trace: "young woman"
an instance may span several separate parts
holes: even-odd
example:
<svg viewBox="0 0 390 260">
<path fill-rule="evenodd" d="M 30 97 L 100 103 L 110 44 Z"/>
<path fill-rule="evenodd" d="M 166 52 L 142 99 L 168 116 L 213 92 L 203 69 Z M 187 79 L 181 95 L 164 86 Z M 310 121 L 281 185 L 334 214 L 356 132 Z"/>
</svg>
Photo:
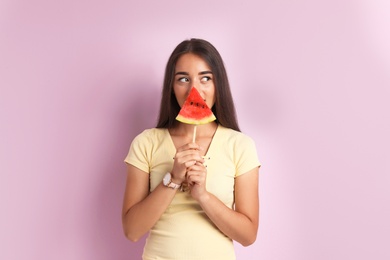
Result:
<svg viewBox="0 0 390 260">
<path fill-rule="evenodd" d="M 146 130 L 136 137 L 133 141 L 125 161 L 128 166 L 122 216 L 124 233 L 132 241 L 136 241 L 149 231 L 142 259 L 201 259 L 224 260 L 235 259 L 232 239 L 247 247 L 256 240 L 259 218 L 258 179 L 259 163 L 255 146 L 252 139 L 240 132 L 236 118 L 235 110 L 225 69 L 221 56 L 209 42 L 199 39 L 193 39 L 181 42 L 170 56 L 166 68 L 159 118 L 156 128 Z M 175 120 L 192 87 L 196 88 L 218 120 L 207 124 L 197 126 L 196 141 L 192 141 L 194 126 L 182 123 Z"/>
</svg>

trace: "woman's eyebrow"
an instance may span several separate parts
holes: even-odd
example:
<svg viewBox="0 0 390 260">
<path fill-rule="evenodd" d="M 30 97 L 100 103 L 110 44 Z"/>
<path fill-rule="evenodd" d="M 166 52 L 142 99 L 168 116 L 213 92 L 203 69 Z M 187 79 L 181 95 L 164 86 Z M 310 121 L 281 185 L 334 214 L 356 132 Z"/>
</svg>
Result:
<svg viewBox="0 0 390 260">
<path fill-rule="evenodd" d="M 187 72 L 178 71 L 180 72 L 176 72 L 175 75 L 189 75 L 189 73 Z M 197 75 L 212 74 L 212 71 L 202 71 Z"/>
<path fill-rule="evenodd" d="M 185 72 L 179 72 L 181 71 L 177 72 L 176 71 L 175 75 L 189 75 L 189 73 Z"/>
</svg>

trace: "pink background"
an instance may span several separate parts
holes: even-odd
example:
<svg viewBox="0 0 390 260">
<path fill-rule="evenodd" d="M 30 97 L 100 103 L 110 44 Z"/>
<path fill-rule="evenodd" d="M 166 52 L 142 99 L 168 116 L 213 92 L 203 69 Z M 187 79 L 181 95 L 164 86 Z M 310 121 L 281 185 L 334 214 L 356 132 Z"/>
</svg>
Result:
<svg viewBox="0 0 390 260">
<path fill-rule="evenodd" d="M 389 243 L 390 239 L 390 137 L 389 101 L 390 93 L 390 5 L 388 0 L 250 1 L 130 1 L 86 0 L 52 1 L 3 0 L 0 4 L 0 186 L 0 259 L 95 259 L 140 259 L 144 240 L 134 244 L 126 240 L 122 232 L 120 215 L 125 176 L 124 158 L 133 137 L 143 129 L 155 126 L 164 67 L 170 53 L 179 42 L 190 37 L 206 38 L 216 46 L 224 58 L 230 79 L 242 130 L 255 139 L 263 166 L 261 170 L 261 221 L 257 243 L 247 248 L 236 245 L 238 259 L 296 260 L 361 259 L 390 259 Z"/>
</svg>

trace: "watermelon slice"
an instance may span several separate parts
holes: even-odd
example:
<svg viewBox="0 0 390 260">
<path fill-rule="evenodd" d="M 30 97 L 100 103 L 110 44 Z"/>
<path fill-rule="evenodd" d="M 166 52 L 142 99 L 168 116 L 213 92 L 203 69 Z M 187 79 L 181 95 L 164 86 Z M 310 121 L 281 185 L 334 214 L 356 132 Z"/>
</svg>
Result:
<svg viewBox="0 0 390 260">
<path fill-rule="evenodd" d="M 189 94 L 180 111 L 176 119 L 177 120 L 183 123 L 196 125 L 205 124 L 216 120 L 216 117 L 200 95 L 196 88 L 192 87 Z"/>
</svg>

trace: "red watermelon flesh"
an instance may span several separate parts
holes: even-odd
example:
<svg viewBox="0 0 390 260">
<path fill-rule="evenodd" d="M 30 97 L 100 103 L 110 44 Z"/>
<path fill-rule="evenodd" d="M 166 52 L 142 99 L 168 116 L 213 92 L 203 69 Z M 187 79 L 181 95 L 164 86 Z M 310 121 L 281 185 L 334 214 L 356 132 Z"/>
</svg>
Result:
<svg viewBox="0 0 390 260">
<path fill-rule="evenodd" d="M 177 120 L 184 123 L 197 125 L 204 124 L 214 121 L 216 117 L 200 95 L 196 88 L 192 87 L 189 94 L 180 111 L 176 119 Z"/>
</svg>

